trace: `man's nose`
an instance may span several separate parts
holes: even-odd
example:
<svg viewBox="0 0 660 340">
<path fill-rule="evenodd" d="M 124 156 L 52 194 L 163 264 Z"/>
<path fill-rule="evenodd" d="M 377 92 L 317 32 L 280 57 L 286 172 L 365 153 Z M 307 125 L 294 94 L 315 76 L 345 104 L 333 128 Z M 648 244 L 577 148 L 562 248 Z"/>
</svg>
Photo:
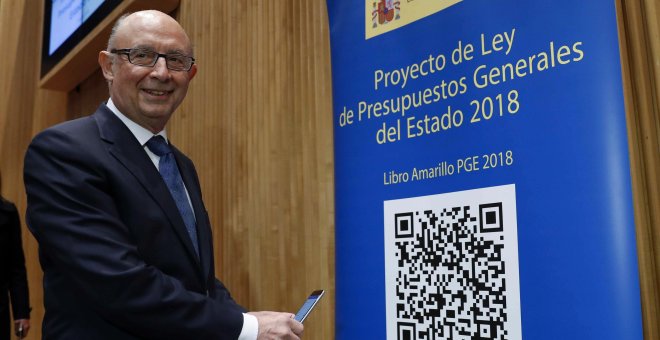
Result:
<svg viewBox="0 0 660 340">
<path fill-rule="evenodd" d="M 151 73 L 152 76 L 158 79 L 163 80 L 167 80 L 171 77 L 170 71 L 167 67 L 165 56 L 158 56 L 158 57 Z"/>
</svg>

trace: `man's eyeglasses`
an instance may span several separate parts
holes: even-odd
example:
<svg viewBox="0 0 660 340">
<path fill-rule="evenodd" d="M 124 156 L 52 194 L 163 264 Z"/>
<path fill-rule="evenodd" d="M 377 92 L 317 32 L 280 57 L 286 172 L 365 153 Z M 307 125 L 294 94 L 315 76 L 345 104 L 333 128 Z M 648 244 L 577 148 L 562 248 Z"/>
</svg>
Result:
<svg viewBox="0 0 660 340">
<path fill-rule="evenodd" d="M 173 53 L 163 54 L 147 49 L 111 49 L 111 53 L 127 55 L 129 63 L 136 65 L 148 67 L 152 67 L 157 63 L 158 58 L 162 57 L 165 59 L 167 68 L 173 71 L 189 71 L 194 63 L 195 59 L 180 53 Z"/>
</svg>

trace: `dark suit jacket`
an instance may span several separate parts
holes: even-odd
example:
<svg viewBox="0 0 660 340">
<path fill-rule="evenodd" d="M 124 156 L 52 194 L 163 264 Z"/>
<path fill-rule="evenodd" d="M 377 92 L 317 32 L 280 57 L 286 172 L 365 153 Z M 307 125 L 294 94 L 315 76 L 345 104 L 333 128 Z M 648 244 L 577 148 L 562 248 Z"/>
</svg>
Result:
<svg viewBox="0 0 660 340">
<path fill-rule="evenodd" d="M 0 198 L 0 340 L 9 335 L 10 329 L 9 297 L 11 297 L 12 312 L 14 319 L 28 319 L 30 314 L 28 288 L 24 256 L 21 237 L 21 229 L 18 212 L 15 206 L 11 203 Z"/>
<path fill-rule="evenodd" d="M 198 259 L 174 201 L 156 168 L 132 133 L 104 104 L 91 116 L 66 122 L 46 130 L 34 137 L 25 156 L 24 177 L 28 199 L 27 224 L 39 243 L 40 260 L 44 273 L 44 296 L 46 311 L 43 327 L 44 339 L 236 339 L 242 327 L 244 309 L 234 302 L 226 288 L 215 278 L 211 231 L 207 212 L 203 203 L 197 174 L 192 161 L 175 148 L 173 152 L 189 194 L 197 221 L 200 255 Z"/>
</svg>

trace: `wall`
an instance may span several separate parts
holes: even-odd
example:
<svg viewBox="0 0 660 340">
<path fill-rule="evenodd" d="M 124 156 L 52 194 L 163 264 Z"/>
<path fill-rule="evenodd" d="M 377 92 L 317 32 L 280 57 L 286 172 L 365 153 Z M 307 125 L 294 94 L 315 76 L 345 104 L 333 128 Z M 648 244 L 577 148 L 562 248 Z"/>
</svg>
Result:
<svg viewBox="0 0 660 340">
<path fill-rule="evenodd" d="M 660 3 L 656 0 L 617 0 L 619 26 L 629 142 L 629 146 L 637 239 L 638 257 L 640 273 L 640 285 L 645 339 L 660 339 L 660 138 Z"/>
<path fill-rule="evenodd" d="M 199 72 L 191 84 L 188 97 L 173 119 L 170 130 L 173 139 L 196 163 L 204 189 L 205 199 L 215 230 L 216 257 L 220 275 L 229 286 L 237 299 L 252 309 L 282 309 L 295 311 L 313 289 L 324 288 L 330 293 L 307 323 L 306 339 L 332 339 L 334 331 L 334 213 L 331 84 L 327 19 L 324 1 L 295 0 L 291 1 L 182 1 L 177 16 L 194 42 Z"/>
</svg>

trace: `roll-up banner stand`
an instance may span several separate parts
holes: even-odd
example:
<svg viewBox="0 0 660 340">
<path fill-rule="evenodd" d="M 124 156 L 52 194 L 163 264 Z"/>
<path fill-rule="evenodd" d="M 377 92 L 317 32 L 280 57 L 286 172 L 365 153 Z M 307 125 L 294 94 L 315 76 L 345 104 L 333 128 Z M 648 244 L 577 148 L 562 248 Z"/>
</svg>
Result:
<svg viewBox="0 0 660 340">
<path fill-rule="evenodd" d="M 328 0 L 332 55 L 336 181 L 336 339 L 642 339 L 641 310 L 625 116 L 614 1 L 365 0 Z"/>
</svg>

